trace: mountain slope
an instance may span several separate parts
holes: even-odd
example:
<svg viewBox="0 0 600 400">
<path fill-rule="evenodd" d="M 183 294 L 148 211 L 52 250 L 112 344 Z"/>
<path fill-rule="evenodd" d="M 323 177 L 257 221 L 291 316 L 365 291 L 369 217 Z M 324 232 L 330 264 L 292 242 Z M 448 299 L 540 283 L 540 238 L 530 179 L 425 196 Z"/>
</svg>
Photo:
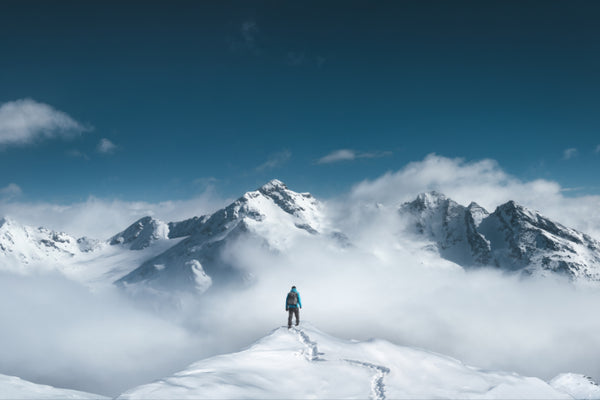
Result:
<svg viewBox="0 0 600 400">
<path fill-rule="evenodd" d="M 153 242 L 161 239 L 165 239 L 169 237 L 169 226 L 165 223 L 157 219 L 147 216 L 136 221 L 125 230 L 115 235 L 109 239 L 109 244 L 114 245 L 120 244 L 127 245 L 132 250 L 140 250 L 150 246 Z"/>
<path fill-rule="evenodd" d="M 398 346 L 382 340 L 371 340 L 364 342 L 342 340 L 332 337 L 305 323 L 300 329 L 279 328 L 244 351 L 210 358 L 193 364 L 185 370 L 165 379 L 132 389 L 121 395 L 118 399 L 162 399 L 299 398 L 432 398 L 567 399 L 572 397 L 555 389 L 540 379 L 520 376 L 514 373 L 488 371 L 467 366 L 454 359 L 422 350 Z"/>
<path fill-rule="evenodd" d="M 497 265 L 510 270 L 520 270 L 532 274 L 550 272 L 554 272 L 566 275 L 573 278 L 581 278 L 600 281 L 600 244 L 589 236 L 555 222 L 534 211 L 529 210 L 511 201 L 500 206 L 480 223 L 479 230 L 491 243 L 491 248 Z"/>
<path fill-rule="evenodd" d="M 20 224 L 8 218 L 0 218 L 0 266 L 10 270 L 20 270 L 24 265 L 39 264 L 56 264 L 72 258 L 76 255 L 92 251 L 99 246 L 99 242 L 91 239 L 85 238 L 76 239 L 62 232 L 58 232 L 43 228 L 34 228 Z"/>
<path fill-rule="evenodd" d="M 401 214 L 412 217 L 412 222 L 418 233 L 424 235 L 437 243 L 441 256 L 464 266 L 477 265 L 485 265 L 490 263 L 492 257 L 489 244 L 483 236 L 477 230 L 478 223 L 488 214 L 486 210 L 474 203 L 467 207 L 462 206 L 440 193 L 432 192 L 419 194 L 414 201 L 403 204 L 399 210 Z"/>
<path fill-rule="evenodd" d="M 414 201 L 402 205 L 398 211 L 403 215 L 408 216 L 417 233 L 435 242 L 442 257 L 466 267 L 473 266 L 494 266 L 505 270 L 516 271 L 531 275 L 546 275 L 550 273 L 562 274 L 576 280 L 591 281 L 600 281 L 600 243 L 585 234 L 566 227 L 534 211 L 529 210 L 511 201 L 501 205 L 491 214 L 473 202 L 467 208 L 436 192 L 420 194 Z"/>
<path fill-rule="evenodd" d="M 50 386 L 37 384 L 14 377 L 0 374 L 0 400 L 6 399 L 7 400 L 27 399 L 36 400 L 52 399 L 54 400 L 59 399 L 63 400 L 72 399 L 77 399 L 81 400 L 88 399 L 109 399 L 103 396 L 79 391 L 65 389 L 61 389 Z"/>
<path fill-rule="evenodd" d="M 126 287 L 149 287 L 160 290 L 190 290 L 197 293 L 202 293 L 212 286 L 244 281 L 248 277 L 234 265 L 221 256 L 225 248 L 241 238 L 255 240 L 257 244 L 274 251 L 284 251 L 299 237 L 307 237 L 320 234 L 324 227 L 324 216 L 319 203 L 309 193 L 297 193 L 290 190 L 281 181 L 273 180 L 256 190 L 245 194 L 233 203 L 209 216 L 169 224 L 174 233 L 170 237 L 177 237 L 189 232 L 191 235 L 164 253 L 143 263 L 140 267 L 118 280 L 117 284 Z"/>
</svg>

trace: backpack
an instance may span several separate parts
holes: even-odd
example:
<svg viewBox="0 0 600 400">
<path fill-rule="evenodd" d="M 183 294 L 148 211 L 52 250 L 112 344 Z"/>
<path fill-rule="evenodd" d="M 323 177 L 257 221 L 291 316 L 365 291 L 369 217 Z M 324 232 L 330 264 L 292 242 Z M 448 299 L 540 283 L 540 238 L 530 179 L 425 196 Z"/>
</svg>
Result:
<svg viewBox="0 0 600 400">
<path fill-rule="evenodd" d="M 298 295 L 296 292 L 290 291 L 287 296 L 286 303 L 288 306 L 293 305 L 291 306 L 296 306 L 298 303 Z"/>
</svg>

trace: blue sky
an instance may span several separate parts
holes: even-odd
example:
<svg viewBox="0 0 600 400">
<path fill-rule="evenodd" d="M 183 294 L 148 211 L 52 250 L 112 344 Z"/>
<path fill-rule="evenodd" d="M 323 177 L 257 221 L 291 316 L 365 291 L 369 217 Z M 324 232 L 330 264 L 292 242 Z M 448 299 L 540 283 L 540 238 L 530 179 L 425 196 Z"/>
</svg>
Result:
<svg viewBox="0 0 600 400">
<path fill-rule="evenodd" d="M 92 197 L 155 202 L 194 197 L 212 185 L 224 196 L 236 196 L 277 177 L 294 189 L 326 197 L 348 190 L 352 184 L 403 168 L 409 162 L 423 160 L 429 153 L 468 160 L 494 159 L 509 174 L 525 181 L 540 178 L 556 181 L 576 194 L 599 194 L 600 138 L 600 2 L 446 2 L 374 2 L 332 1 L 328 2 L 190 1 L 182 2 L 4 1 L 0 15 L 0 108 L 0 192 L 27 201 L 71 203 Z M 16 114 L 26 121 L 15 129 Z"/>
</svg>

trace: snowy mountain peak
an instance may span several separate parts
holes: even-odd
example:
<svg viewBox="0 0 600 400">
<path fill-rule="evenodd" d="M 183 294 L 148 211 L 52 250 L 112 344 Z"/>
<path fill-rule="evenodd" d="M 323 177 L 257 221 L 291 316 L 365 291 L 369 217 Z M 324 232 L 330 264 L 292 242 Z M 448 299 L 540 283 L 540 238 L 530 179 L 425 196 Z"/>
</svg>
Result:
<svg viewBox="0 0 600 400">
<path fill-rule="evenodd" d="M 443 194 L 436 191 L 429 191 L 431 192 L 426 192 L 418 194 L 416 199 L 412 203 L 414 208 L 421 210 L 435 208 L 449 199 Z"/>
<path fill-rule="evenodd" d="M 308 237 L 322 233 L 325 225 L 321 204 L 308 193 L 298 193 L 288 189 L 281 181 L 273 180 L 254 191 L 248 192 L 226 207 L 217 211 L 208 217 L 203 217 L 184 221 L 169 225 L 178 231 L 169 237 L 189 236 L 165 252 L 144 262 L 141 266 L 119 280 L 116 284 L 124 286 L 140 283 L 161 290 L 172 290 L 173 288 L 203 292 L 212 287 L 233 282 L 239 283 L 247 280 L 245 273 L 235 263 L 221 257 L 223 250 L 241 238 L 256 240 L 260 245 L 275 251 L 285 251 L 298 237 Z"/>
<path fill-rule="evenodd" d="M 0 219 L 0 261 L 6 265 L 10 269 L 19 268 L 19 265 L 31 264 L 37 262 L 43 262 L 43 264 L 50 264 L 58 262 L 66 257 L 71 257 L 75 254 L 81 251 L 80 244 L 76 239 L 65 233 L 51 230 L 43 227 L 35 228 L 23 225 L 9 218 L 5 217 Z"/>
<path fill-rule="evenodd" d="M 489 244 L 477 230 L 477 222 L 478 215 L 472 215 L 475 208 L 469 209 L 459 204 L 436 191 L 419 194 L 414 201 L 403 204 L 398 212 L 411 218 L 418 234 L 423 235 L 437 244 L 441 256 L 464 266 L 486 264 L 490 261 Z"/>
<path fill-rule="evenodd" d="M 272 192 L 273 191 L 288 190 L 288 188 L 285 183 L 277 179 L 272 179 L 272 180 L 268 182 L 259 188 L 258 190 L 264 193 Z"/>
<path fill-rule="evenodd" d="M 135 222 L 126 229 L 109 239 L 110 245 L 125 244 L 130 244 L 129 248 L 133 250 L 140 250 L 149 246 L 156 240 L 169 238 L 169 226 L 165 223 L 149 216 L 146 216 Z"/>
<path fill-rule="evenodd" d="M 479 226 L 482 220 L 489 215 L 489 212 L 484 208 L 475 202 L 471 202 L 467 208 L 467 209 L 470 213 L 474 221 L 476 226 Z"/>
<path fill-rule="evenodd" d="M 0 218 L 0 229 L 4 230 L 15 229 L 20 229 L 24 227 L 11 218 L 6 216 Z"/>
<path fill-rule="evenodd" d="M 522 206 L 513 201 L 509 201 L 499 206 L 490 214 L 484 208 L 473 202 L 467 207 L 458 204 L 440 193 L 431 192 L 418 195 L 416 199 L 401 206 L 400 212 L 412 216 L 416 232 L 435 242 L 441 256 L 464 266 L 493 266 L 511 271 L 519 271 L 527 274 L 544 275 L 554 271 L 574 279 L 583 278 L 587 280 L 600 281 L 600 244 L 587 235 L 553 221 L 537 212 Z"/>
</svg>

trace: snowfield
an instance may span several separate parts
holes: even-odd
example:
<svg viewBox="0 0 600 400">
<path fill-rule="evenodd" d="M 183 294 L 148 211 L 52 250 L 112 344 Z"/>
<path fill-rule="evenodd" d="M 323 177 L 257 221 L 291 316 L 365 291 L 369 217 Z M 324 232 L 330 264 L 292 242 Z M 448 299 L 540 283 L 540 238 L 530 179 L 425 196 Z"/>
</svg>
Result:
<svg viewBox="0 0 600 400">
<path fill-rule="evenodd" d="M 108 397 L 79 391 L 55 388 L 50 386 L 37 384 L 23 380 L 17 377 L 8 376 L 0 374 L 0 399 L 5 400 L 48 400 L 52 399 L 61 400 L 73 399 L 82 400 L 90 400 L 94 399 L 99 400 L 109 399 Z"/>
<path fill-rule="evenodd" d="M 308 323 L 304 323 L 298 328 L 288 329 L 284 327 L 276 329 L 244 351 L 214 357 L 195 363 L 185 370 L 165 379 L 127 391 L 118 399 L 279 399 L 283 398 L 372 399 L 429 399 L 433 398 L 462 399 L 572 399 L 570 395 L 537 378 L 525 377 L 512 373 L 483 370 L 465 365 L 455 359 L 423 350 L 395 345 L 384 340 L 354 341 L 343 340 L 327 335 Z"/>
</svg>

